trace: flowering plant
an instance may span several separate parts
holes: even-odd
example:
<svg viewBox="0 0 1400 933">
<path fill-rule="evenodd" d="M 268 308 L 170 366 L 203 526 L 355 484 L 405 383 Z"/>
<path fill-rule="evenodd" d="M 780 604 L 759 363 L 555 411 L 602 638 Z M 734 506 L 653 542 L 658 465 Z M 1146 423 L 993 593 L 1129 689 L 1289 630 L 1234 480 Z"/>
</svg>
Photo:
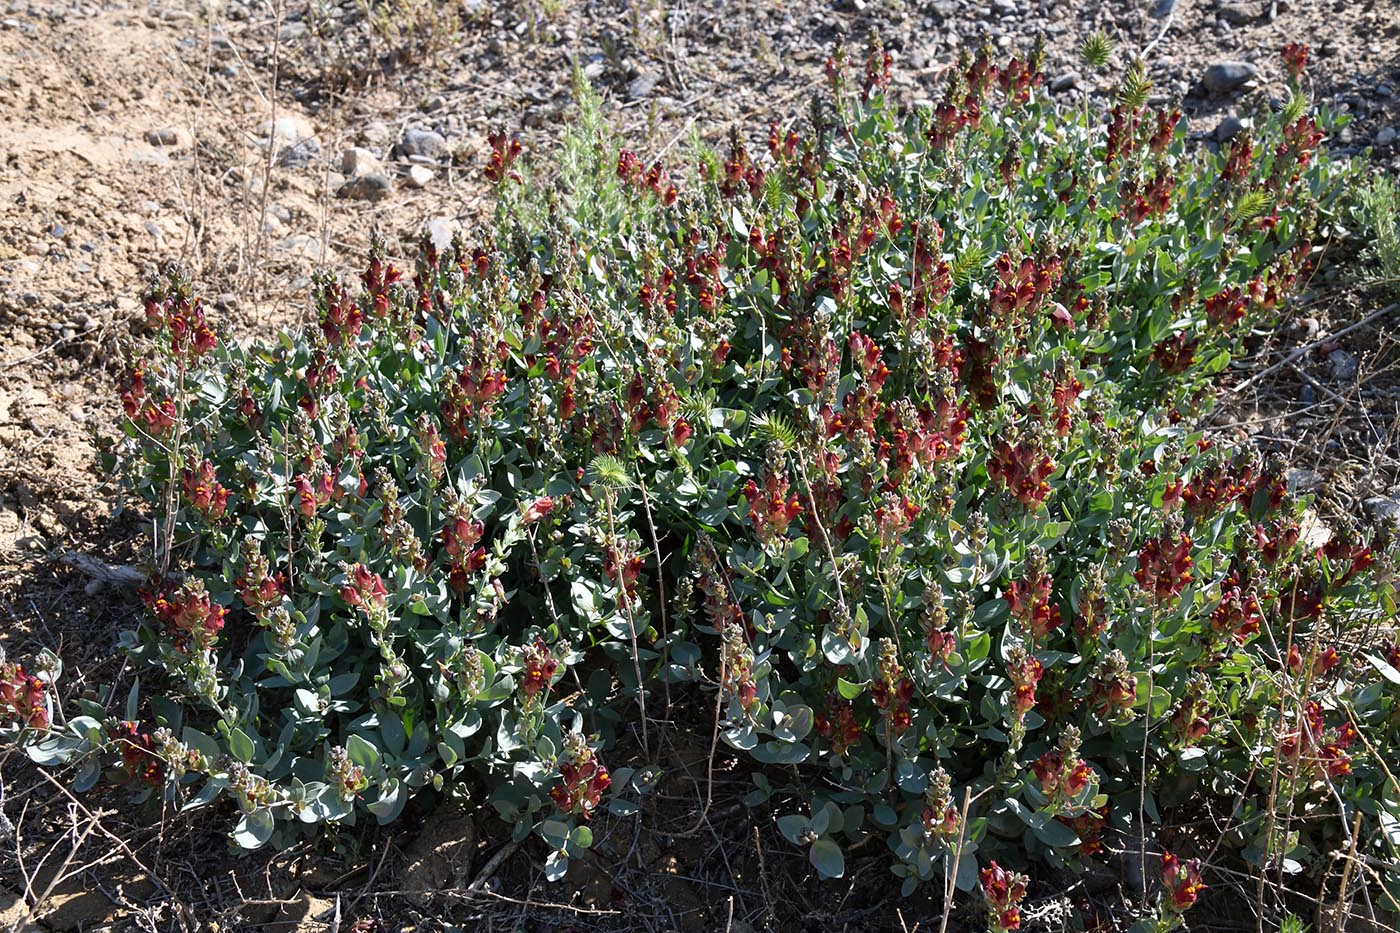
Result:
<svg viewBox="0 0 1400 933">
<path fill-rule="evenodd" d="M 1148 827 L 1187 805 L 1215 807 L 1235 848 L 1258 867 L 1302 866 L 1300 831 L 1322 852 L 1360 815 L 1366 847 L 1383 856 L 1400 810 L 1383 761 L 1398 743 L 1395 656 L 1340 650 L 1394 612 L 1394 550 L 1348 526 L 1307 541 L 1280 462 L 1226 446 L 1201 428 L 1215 390 L 1255 333 L 1276 323 L 1329 221 L 1341 181 L 1301 96 L 1217 155 L 1187 152 L 1177 112 L 1149 110 L 1143 73 L 1133 69 L 1106 120 L 1053 105 L 1041 91 L 1038 59 L 969 57 L 931 108 L 903 110 L 885 96 L 890 58 L 873 45 L 855 90 L 840 56 L 806 132 L 771 130 L 764 155 L 736 135 L 725 155 L 703 149 L 688 180 L 612 147 L 586 90 L 558 198 L 545 207 L 509 184 L 519 147 L 495 135 L 487 174 L 503 198 L 494 237 L 425 244 L 411 273 L 374 249 L 358 296 L 337 280 L 318 284 L 319 324 L 272 347 L 211 341 L 186 281 L 167 276 L 147 301 L 158 341 L 126 382 L 125 477 L 157 517 L 160 568 L 126 650 L 168 679 L 119 729 L 89 711 L 64 754 L 97 757 L 109 741 L 131 751 L 127 771 L 188 808 L 233 798 L 240 844 L 284 841 L 306 824 L 394 818 L 424 788 L 467 789 L 549 843 L 552 874 L 592 838 L 585 821 L 601 805 L 626 813 L 654 775 L 602 764 L 624 733 L 650 752 L 649 697 L 664 684 L 715 715 L 715 734 L 754 763 L 753 803 L 786 809 L 777 825 L 826 877 L 844 874 L 846 845 L 885 838 L 906 893 L 925 880 L 987 895 L 997 929 L 1016 929 L 1029 881 L 995 863 L 1079 868 L 1106 853 L 1109 834 L 1146 848 Z M 1270 810 L 1282 788 L 1305 810 L 1341 805 L 1346 819 L 1290 827 Z M 37 748 L 50 741 L 16 670 L 11 704 Z M 1191 906 L 1200 874 L 1188 866 L 1166 881 L 1170 912 Z"/>
</svg>

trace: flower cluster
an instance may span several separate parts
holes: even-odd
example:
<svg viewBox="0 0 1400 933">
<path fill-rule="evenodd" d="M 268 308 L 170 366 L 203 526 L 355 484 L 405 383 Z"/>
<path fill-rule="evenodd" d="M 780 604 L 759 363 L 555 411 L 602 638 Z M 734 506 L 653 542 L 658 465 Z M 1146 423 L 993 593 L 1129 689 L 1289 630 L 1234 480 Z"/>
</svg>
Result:
<svg viewBox="0 0 1400 933">
<path fill-rule="evenodd" d="M 1080 741 L 1079 729 L 1072 726 L 1065 729 L 1057 747 L 1042 754 L 1034 763 L 1033 769 L 1046 802 L 1043 809 L 1054 815 L 1078 816 L 1089 810 L 1089 803 L 1098 791 L 1098 777 L 1088 763 L 1078 756 Z"/>
<path fill-rule="evenodd" d="M 915 689 L 914 682 L 904 675 L 898 659 L 898 652 L 893 640 L 883 639 L 880 644 L 877 666 L 877 674 L 871 686 L 871 694 L 875 704 L 885 715 L 890 728 L 895 736 L 902 736 L 911 723 L 910 705 Z"/>
<path fill-rule="evenodd" d="M 558 765 L 559 781 L 550 791 L 550 797 L 561 812 L 568 815 L 577 815 L 586 820 L 591 817 L 601 800 L 603 794 L 611 785 L 611 776 L 585 739 L 576 733 L 571 733 L 566 737 L 564 757 Z"/>
<path fill-rule="evenodd" d="M 1094 715 L 1103 722 L 1119 725 L 1125 724 L 1133 718 L 1132 709 L 1136 702 L 1137 677 L 1128 672 L 1128 662 L 1122 651 L 1115 649 L 1101 657 L 1090 681 L 1089 703 Z"/>
<path fill-rule="evenodd" d="M 151 734 L 141 731 L 138 722 L 123 721 L 118 723 L 113 731 L 113 738 L 119 750 L 123 768 L 129 780 L 157 788 L 166 781 L 166 764 L 158 753 L 157 743 Z"/>
<path fill-rule="evenodd" d="M 327 780 L 341 799 L 347 801 L 352 801 L 362 793 L 369 785 L 369 780 L 361 766 L 351 761 L 347 751 L 343 746 L 334 746 L 329 751 L 326 761 L 326 770 Z"/>
<path fill-rule="evenodd" d="M 522 153 L 522 147 L 518 138 L 507 136 L 504 131 L 497 130 L 488 134 L 488 142 L 491 150 L 484 173 L 487 179 L 495 183 L 508 179 L 518 184 L 523 183 L 522 175 L 512 166 Z"/>
<path fill-rule="evenodd" d="M 1168 915 L 1179 916 L 1195 904 L 1201 891 L 1206 888 L 1201 875 L 1202 862 L 1198 859 L 1191 859 L 1183 863 L 1177 856 L 1169 852 L 1164 852 L 1161 858 L 1161 873 L 1164 889 L 1162 896 L 1162 909 Z"/>
<path fill-rule="evenodd" d="M 951 798 L 952 794 L 951 776 L 940 766 L 930 776 L 928 789 L 925 793 L 925 805 L 921 815 L 925 831 L 930 835 L 950 842 L 955 841 L 963 831 L 961 814 Z"/>
<path fill-rule="evenodd" d="M 213 647 L 218 635 L 224 626 L 227 611 L 225 607 L 214 602 L 203 581 L 197 579 L 187 581 L 172 591 L 148 588 L 142 591 L 143 602 L 155 617 L 164 624 L 174 640 L 174 648 L 181 653 L 205 652 Z"/>
<path fill-rule="evenodd" d="M 1012 649 L 1008 662 L 1008 672 L 1012 687 L 1010 703 L 1010 719 L 1014 729 L 1023 729 L 1025 715 L 1036 707 L 1036 688 L 1044 675 L 1044 667 L 1041 661 L 1018 646 Z"/>
<path fill-rule="evenodd" d="M 616 536 L 605 543 L 602 567 L 604 578 L 617 587 L 619 606 L 630 606 L 637 597 L 637 586 L 644 564 L 642 556 L 638 553 L 635 545 L 628 537 Z"/>
<path fill-rule="evenodd" d="M 171 283 L 171 287 L 152 292 L 144 302 L 147 326 L 161 334 L 167 339 L 171 358 L 188 367 L 215 349 L 218 341 L 215 332 L 207 322 L 201 300 L 187 289 Z"/>
<path fill-rule="evenodd" d="M 447 581 L 452 590 L 461 595 L 470 588 L 474 575 L 484 568 L 486 561 L 486 550 L 480 543 L 485 532 L 485 526 L 483 522 L 473 517 L 470 508 L 463 503 L 458 503 L 453 514 L 439 534 L 443 546 L 444 562 L 448 569 Z"/>
<path fill-rule="evenodd" d="M 49 726 L 49 715 L 46 692 L 42 680 L 25 670 L 23 665 L 11 662 L 0 662 L 0 711 L 6 718 L 13 717 L 23 725 L 38 730 L 46 730 Z"/>
<path fill-rule="evenodd" d="M 1049 479 L 1056 469 L 1054 462 L 1036 441 L 1026 440 L 1014 444 L 1003 440 L 997 446 L 987 464 L 988 473 L 1011 493 L 1016 500 L 1028 508 L 1035 509 L 1042 505 L 1051 492 Z"/>
<path fill-rule="evenodd" d="M 1309 60 L 1310 50 L 1306 44 L 1290 42 L 1282 45 L 1281 56 L 1290 77 L 1296 80 L 1302 76 L 1306 69 Z"/>
<path fill-rule="evenodd" d="M 1338 726 L 1328 728 L 1323 708 L 1317 700 L 1309 700 L 1305 706 L 1292 731 L 1285 732 L 1278 743 L 1278 757 L 1295 768 L 1307 767 L 1330 779 L 1337 779 L 1352 772 L 1352 760 L 1347 751 L 1358 735 L 1355 725 L 1348 719 Z"/>
<path fill-rule="evenodd" d="M 1193 580 L 1192 539 L 1183 532 L 1173 536 L 1165 533 L 1160 537 L 1148 540 L 1137 555 L 1137 565 L 1134 576 L 1139 585 L 1158 603 L 1167 602 L 1180 594 Z"/>
<path fill-rule="evenodd" d="M 761 487 L 751 479 L 746 482 L 742 493 L 749 504 L 748 517 L 760 539 L 766 541 L 786 535 L 789 524 L 801 515 L 803 510 L 795 493 L 790 493 L 787 474 L 769 470 Z"/>
<path fill-rule="evenodd" d="M 369 616 L 386 609 L 388 593 L 382 578 L 361 563 L 357 563 L 345 569 L 346 581 L 340 588 L 339 593 L 342 600 L 348 605 L 362 610 Z"/>
<path fill-rule="evenodd" d="M 743 628 L 736 624 L 728 624 L 723 631 L 723 651 L 721 661 L 724 674 L 724 684 L 727 694 L 736 699 L 744 712 L 752 709 L 757 700 L 757 685 L 753 676 L 754 655 L 746 642 Z"/>
<path fill-rule="evenodd" d="M 1003 868 L 994 861 L 981 870 L 979 878 L 982 891 L 991 911 L 989 933 L 1021 929 L 1020 905 L 1025 897 L 1029 880 L 1025 875 Z"/>
<path fill-rule="evenodd" d="M 218 482 L 214 466 L 207 458 L 193 469 L 187 467 L 181 472 L 185 497 L 188 504 L 199 512 L 207 521 L 214 522 L 223 517 L 227 510 L 229 491 Z"/>
<path fill-rule="evenodd" d="M 657 197 L 664 206 L 671 206 L 677 201 L 678 191 L 661 163 L 657 160 L 649 169 L 644 168 L 639 157 L 633 152 L 625 149 L 620 151 L 617 166 L 617 174 L 620 179 L 639 190 L 649 191 Z"/>
<path fill-rule="evenodd" d="M 833 753 L 839 758 L 844 758 L 852 747 L 856 745 L 864 734 L 864 729 L 857 719 L 852 704 L 841 700 L 838 696 L 830 696 L 827 701 L 825 712 L 817 714 L 815 718 L 815 728 L 818 734 L 829 743 Z"/>
<path fill-rule="evenodd" d="M 1026 574 L 1022 579 L 1011 582 L 1007 587 L 1005 597 L 1011 616 L 1028 632 L 1033 643 L 1044 643 L 1048 637 L 1062 625 L 1060 606 L 1051 604 L 1052 579 L 1046 568 L 1046 554 L 1039 547 L 1033 548 L 1027 562 Z"/>
<path fill-rule="evenodd" d="M 526 698 L 532 700 L 542 695 L 550 686 L 559 667 L 559 661 L 541 637 L 537 637 L 532 643 L 524 647 L 521 652 L 521 660 L 524 670 L 521 688 Z"/>
</svg>

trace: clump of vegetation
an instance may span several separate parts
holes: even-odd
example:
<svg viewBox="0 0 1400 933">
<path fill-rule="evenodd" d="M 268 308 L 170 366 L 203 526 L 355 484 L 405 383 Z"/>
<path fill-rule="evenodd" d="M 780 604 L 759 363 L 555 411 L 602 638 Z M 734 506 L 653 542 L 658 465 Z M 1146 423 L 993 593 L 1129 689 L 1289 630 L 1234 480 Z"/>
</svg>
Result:
<svg viewBox="0 0 1400 933">
<path fill-rule="evenodd" d="M 617 743 L 653 748 L 657 694 L 668 690 L 753 764 L 753 806 L 767 802 L 822 876 L 842 876 L 850 848 L 875 838 L 904 886 L 983 892 L 991 930 L 1014 929 L 1039 872 L 1083 869 L 1124 850 L 1150 861 L 1139 900 L 1145 929 L 1174 929 L 1205 887 L 1201 856 L 1240 859 L 1261 877 L 1308 873 L 1321 885 L 1368 886 L 1356 859 L 1390 865 L 1400 840 L 1400 791 L 1388 766 L 1400 744 L 1400 651 L 1393 642 L 1395 554 L 1388 541 L 1345 525 L 1309 539 L 1279 461 L 1215 443 L 1199 427 L 1233 361 L 1281 318 L 1342 187 L 1302 96 L 1217 155 L 1186 151 L 1177 111 L 1150 109 L 1144 72 L 1133 68 L 1106 118 L 1049 102 L 1036 58 L 967 58 L 932 109 L 903 110 L 885 96 L 891 60 L 875 42 L 862 62 L 830 61 L 830 88 L 802 132 L 771 128 L 762 153 L 736 135 L 726 153 L 699 152 L 695 174 L 649 165 L 611 141 L 586 90 L 554 193 L 518 184 L 518 146 L 498 134 L 487 170 L 500 195 L 496 226 L 476 242 L 426 243 L 410 271 L 375 250 L 359 286 L 321 281 L 316 328 L 247 347 L 218 341 L 188 283 L 172 273 L 146 299 L 152 338 L 126 380 L 121 476 L 154 519 L 157 568 L 126 649 L 147 675 L 119 718 L 87 699 L 68 717 L 53 702 L 55 676 L 6 667 L 9 730 L 38 762 L 72 762 L 83 787 L 107 773 L 184 808 L 227 806 L 239 845 L 282 844 L 323 824 L 395 819 L 411 796 L 433 790 L 488 802 L 516 828 L 544 839 L 553 877 L 588 843 L 593 812 L 634 813 L 656 774 L 606 766 Z"/>
<path fill-rule="evenodd" d="M 1365 233 L 1367 245 L 1364 256 L 1368 267 L 1375 269 L 1381 285 L 1390 292 L 1400 295 L 1400 186 L 1393 177 L 1378 173 L 1366 184 L 1358 187 L 1358 207 L 1362 229 Z"/>
<path fill-rule="evenodd" d="M 364 86 L 379 76 L 430 63 L 452 47 L 464 20 L 461 3 L 430 0 L 360 0 L 347 10 L 335 4 L 313 3 L 308 11 L 310 54 L 292 59 L 291 68 L 314 66 L 313 77 L 334 89 Z"/>
</svg>

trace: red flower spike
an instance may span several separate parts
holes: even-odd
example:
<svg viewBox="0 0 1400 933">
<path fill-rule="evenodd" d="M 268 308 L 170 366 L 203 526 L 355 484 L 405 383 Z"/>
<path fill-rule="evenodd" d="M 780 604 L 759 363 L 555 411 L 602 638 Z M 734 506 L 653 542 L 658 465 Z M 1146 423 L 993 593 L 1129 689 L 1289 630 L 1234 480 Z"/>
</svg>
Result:
<svg viewBox="0 0 1400 933">
<path fill-rule="evenodd" d="M 523 658 L 525 673 L 522 684 L 522 689 L 528 702 L 538 696 L 548 688 L 560 662 L 555 658 L 542 638 L 537 637 L 534 642 L 523 650 Z"/>
<path fill-rule="evenodd" d="M 984 896 L 992 910 L 993 929 L 999 931 L 1016 930 L 1020 928 L 1021 920 L 1018 907 L 1026 894 L 1029 879 L 1024 875 L 1002 868 L 994 861 L 980 871 L 979 878 Z"/>
<path fill-rule="evenodd" d="M 1004 441 L 1000 441 L 987 465 L 989 475 L 1004 486 L 1018 502 L 1029 508 L 1038 508 L 1049 495 L 1051 489 L 1047 480 L 1055 472 L 1055 464 L 1035 442 L 1022 441 L 1014 447 Z"/>
<path fill-rule="evenodd" d="M 0 664 L 0 717 L 13 716 L 26 727 L 47 731 L 50 725 L 44 686 L 39 679 L 26 671 L 23 665 L 15 663 Z"/>
<path fill-rule="evenodd" d="M 228 490 L 218 483 L 213 464 L 206 459 L 193 469 L 185 468 L 182 472 L 183 490 L 187 503 L 208 521 L 217 521 L 226 514 L 227 508 Z"/>
<path fill-rule="evenodd" d="M 1169 912 L 1179 914 L 1184 912 L 1196 903 L 1199 893 L 1206 888 L 1201 876 L 1201 863 L 1199 859 L 1192 859 L 1183 863 L 1172 853 L 1164 853 L 1162 857 L 1162 878 L 1165 889 L 1163 900 L 1163 905 Z"/>
<path fill-rule="evenodd" d="M 587 821 L 600 803 L 604 793 L 611 785 L 611 776 L 595 753 L 582 738 L 571 734 L 571 738 L 566 739 L 566 753 L 559 766 L 559 783 L 551 789 L 550 796 L 561 812 L 567 815 L 578 815 Z"/>
<path fill-rule="evenodd" d="M 1286 69 L 1293 80 L 1298 80 L 1307 68 L 1310 52 L 1309 45 L 1290 42 L 1283 45 L 1281 55 Z"/>
<path fill-rule="evenodd" d="M 1165 537 L 1149 540 L 1138 554 L 1138 566 L 1133 575 L 1140 586 L 1159 603 L 1168 601 L 1180 594 L 1193 580 L 1192 539 L 1183 532 L 1174 543 Z"/>
<path fill-rule="evenodd" d="M 130 779 L 155 787 L 162 786 L 165 778 L 165 763 L 157 754 L 154 740 L 150 734 L 139 731 L 138 725 L 133 722 L 120 722 L 113 731 L 113 736 L 119 744 L 123 765 Z"/>
</svg>

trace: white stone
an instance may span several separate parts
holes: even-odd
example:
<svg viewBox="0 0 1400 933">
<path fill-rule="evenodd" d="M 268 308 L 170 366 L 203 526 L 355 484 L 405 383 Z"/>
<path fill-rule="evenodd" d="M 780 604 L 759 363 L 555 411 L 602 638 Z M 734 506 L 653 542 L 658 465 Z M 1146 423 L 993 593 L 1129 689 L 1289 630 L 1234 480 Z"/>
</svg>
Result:
<svg viewBox="0 0 1400 933">
<path fill-rule="evenodd" d="M 380 170 L 380 162 L 373 152 L 365 148 L 359 147 L 351 147 L 343 152 L 340 161 L 340 172 L 348 178 L 358 177 Z"/>
</svg>

